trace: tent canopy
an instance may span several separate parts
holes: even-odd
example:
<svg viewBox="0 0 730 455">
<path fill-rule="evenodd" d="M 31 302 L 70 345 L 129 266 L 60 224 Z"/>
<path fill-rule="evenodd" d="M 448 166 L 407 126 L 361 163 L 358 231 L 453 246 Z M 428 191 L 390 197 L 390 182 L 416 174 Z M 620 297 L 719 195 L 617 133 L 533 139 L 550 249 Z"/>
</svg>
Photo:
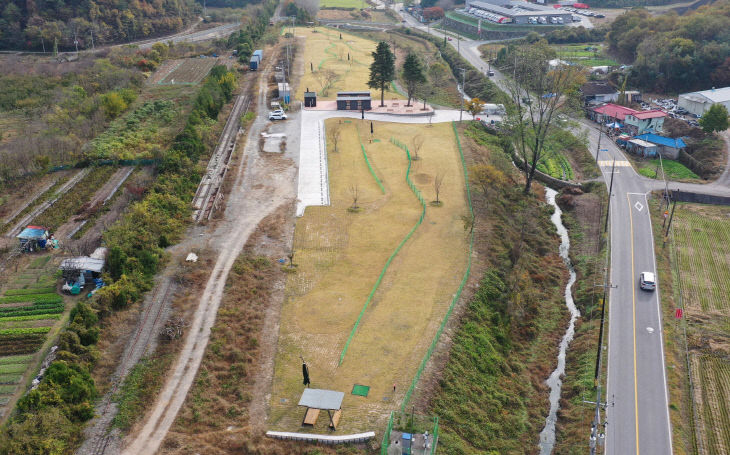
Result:
<svg viewBox="0 0 730 455">
<path fill-rule="evenodd" d="M 340 410 L 344 396 L 344 392 L 332 391 L 333 390 L 316 389 L 306 388 L 303 393 L 299 401 L 298 405 L 323 410 Z"/>
<path fill-rule="evenodd" d="M 33 240 L 46 239 L 46 232 L 44 228 L 36 226 L 27 226 L 21 233 L 17 235 L 17 238 L 25 240 Z"/>
</svg>

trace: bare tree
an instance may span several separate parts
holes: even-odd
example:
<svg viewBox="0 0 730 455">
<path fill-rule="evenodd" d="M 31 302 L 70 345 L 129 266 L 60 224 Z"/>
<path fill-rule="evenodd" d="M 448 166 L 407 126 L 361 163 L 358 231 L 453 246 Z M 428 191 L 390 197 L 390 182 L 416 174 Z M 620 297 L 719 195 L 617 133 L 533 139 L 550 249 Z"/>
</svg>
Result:
<svg viewBox="0 0 730 455">
<path fill-rule="evenodd" d="M 424 141 L 424 137 L 419 134 L 412 137 L 411 150 L 413 153 L 412 159 L 418 161 L 420 158 L 419 154 L 422 148 Z"/>
<path fill-rule="evenodd" d="M 314 73 L 314 76 L 320 86 L 322 95 L 327 96 L 328 89 L 336 82 L 339 77 L 334 71 L 327 69 L 325 70 L 320 70 Z"/>
<path fill-rule="evenodd" d="M 529 193 L 537 166 L 543 157 L 545 142 L 554 125 L 554 120 L 559 112 L 573 107 L 577 90 L 572 90 L 583 78 L 577 66 L 569 65 L 559 65 L 553 68 L 549 63 L 551 50 L 547 45 L 531 44 L 533 45 L 516 47 L 509 57 L 513 62 L 513 77 L 506 80 L 506 86 L 514 105 L 509 109 L 506 122 L 516 146 L 518 155 L 526 175 L 525 194 Z"/>
<path fill-rule="evenodd" d="M 353 202 L 350 208 L 354 210 L 358 209 L 359 207 L 357 204 L 359 197 L 359 186 L 356 184 L 352 184 L 349 189 L 351 196 L 353 200 Z"/>
<path fill-rule="evenodd" d="M 434 179 L 434 185 L 435 196 L 436 198 L 434 202 L 436 206 L 441 204 L 441 202 L 439 198 L 441 188 L 444 176 L 443 174 L 437 173 Z"/>
<path fill-rule="evenodd" d="M 341 128 L 339 124 L 335 124 L 330 129 L 329 140 L 333 147 L 334 153 L 339 151 L 338 147 L 341 136 Z"/>
<path fill-rule="evenodd" d="M 287 256 L 289 260 L 289 267 L 292 268 L 294 267 L 293 260 L 295 253 L 293 249 L 288 253 L 288 255 Z"/>
</svg>

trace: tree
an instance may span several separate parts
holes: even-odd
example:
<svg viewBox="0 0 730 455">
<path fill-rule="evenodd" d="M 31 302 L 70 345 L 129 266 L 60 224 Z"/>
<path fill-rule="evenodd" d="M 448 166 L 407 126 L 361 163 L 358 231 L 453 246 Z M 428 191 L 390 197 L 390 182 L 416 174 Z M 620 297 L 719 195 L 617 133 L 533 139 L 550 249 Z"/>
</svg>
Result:
<svg viewBox="0 0 730 455">
<path fill-rule="evenodd" d="M 542 42 L 527 46 L 514 47 L 505 59 L 512 64 L 513 77 L 504 82 L 512 101 L 505 120 L 513 141 L 526 178 L 524 192 L 528 195 L 538 164 L 543 158 L 545 142 L 554 125 L 554 120 L 559 112 L 577 109 L 579 97 L 577 88 L 584 79 L 576 65 L 562 65 L 552 68 L 548 63 L 556 54 L 546 43 Z"/>
<path fill-rule="evenodd" d="M 373 61 L 370 67 L 370 75 L 368 83 L 368 87 L 375 89 L 381 90 L 381 107 L 385 106 L 384 103 L 384 92 L 387 84 L 393 80 L 395 73 L 395 58 L 387 42 L 380 41 L 377 46 L 376 51 L 372 52 Z"/>
<path fill-rule="evenodd" d="M 434 7 L 424 8 L 423 12 L 423 16 L 425 20 L 437 20 L 443 18 L 445 14 L 443 8 L 436 6 Z"/>
<path fill-rule="evenodd" d="M 418 85 L 426 82 L 426 78 L 423 72 L 423 68 L 421 62 L 415 54 L 409 52 L 403 64 L 402 71 L 402 77 L 405 82 L 408 96 L 407 106 L 411 106 L 410 102 L 416 92 Z"/>
<path fill-rule="evenodd" d="M 484 196 L 486 197 L 490 189 L 497 187 L 505 186 L 507 183 L 507 178 L 504 173 L 491 164 L 482 163 L 470 167 L 469 171 L 470 181 L 481 189 Z"/>
<path fill-rule="evenodd" d="M 353 200 L 353 202 L 350 208 L 352 210 L 356 210 L 360 208 L 357 204 L 359 197 L 359 186 L 356 184 L 352 184 L 349 188 L 350 193 Z"/>
<path fill-rule="evenodd" d="M 473 98 L 466 103 L 466 110 L 471 114 L 475 120 L 476 115 L 482 112 L 484 104 L 479 98 Z"/>
<path fill-rule="evenodd" d="M 338 144 L 341 137 L 341 129 L 339 125 L 333 125 L 333 126 L 330 130 L 329 138 L 331 143 L 333 147 L 333 152 L 338 152 Z"/>
<path fill-rule="evenodd" d="M 438 206 L 438 205 L 442 205 L 441 204 L 439 197 L 441 188 L 443 181 L 444 175 L 439 173 L 438 172 L 434 178 L 434 184 L 435 198 L 434 204 Z"/>
<path fill-rule="evenodd" d="M 711 106 L 699 120 L 700 125 L 706 133 L 712 133 L 726 130 L 729 126 L 728 115 L 728 110 L 724 105 L 715 103 Z"/>
<path fill-rule="evenodd" d="M 334 71 L 327 69 L 325 70 L 320 70 L 314 73 L 314 77 L 320 85 L 321 91 L 322 96 L 326 96 L 329 89 L 339 77 Z"/>
<path fill-rule="evenodd" d="M 419 134 L 412 138 L 411 150 L 413 153 L 412 160 L 416 161 L 420 159 L 419 154 L 424 142 L 424 137 Z"/>
</svg>

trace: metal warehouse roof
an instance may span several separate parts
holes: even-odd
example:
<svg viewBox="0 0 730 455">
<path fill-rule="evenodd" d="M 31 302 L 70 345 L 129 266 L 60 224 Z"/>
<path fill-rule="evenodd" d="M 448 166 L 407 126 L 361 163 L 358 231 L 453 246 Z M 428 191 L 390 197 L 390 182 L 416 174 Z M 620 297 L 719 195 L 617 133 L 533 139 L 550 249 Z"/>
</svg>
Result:
<svg viewBox="0 0 730 455">
<path fill-rule="evenodd" d="M 646 111 L 630 114 L 631 115 L 632 115 L 638 119 L 647 119 L 665 117 L 668 115 L 666 113 L 660 110 L 649 110 L 651 111 Z"/>
<path fill-rule="evenodd" d="M 602 106 L 593 109 L 593 111 L 598 113 L 604 115 L 617 118 L 619 120 L 623 121 L 626 115 L 636 115 L 639 111 L 619 105 L 609 103 Z"/>
<path fill-rule="evenodd" d="M 653 143 L 659 145 L 675 148 L 677 149 L 686 147 L 686 145 L 681 138 L 671 138 L 657 135 L 655 134 L 647 133 L 635 137 L 635 138 Z"/>
<path fill-rule="evenodd" d="M 490 3 L 479 1 L 469 2 L 469 7 L 473 7 L 501 14 L 510 17 L 525 16 L 554 15 L 567 15 L 571 13 L 554 10 L 556 9 L 521 1 L 510 1 L 507 5 L 512 7 L 501 6 Z"/>
<path fill-rule="evenodd" d="M 680 96 L 685 97 L 693 101 L 702 102 L 707 102 L 707 100 L 713 103 L 724 103 L 730 101 L 730 87 L 725 87 L 723 88 L 692 92 L 680 95 Z"/>
<path fill-rule="evenodd" d="M 656 145 L 652 143 L 639 139 L 633 139 L 629 141 L 627 141 L 643 148 L 648 148 L 655 147 Z"/>
</svg>

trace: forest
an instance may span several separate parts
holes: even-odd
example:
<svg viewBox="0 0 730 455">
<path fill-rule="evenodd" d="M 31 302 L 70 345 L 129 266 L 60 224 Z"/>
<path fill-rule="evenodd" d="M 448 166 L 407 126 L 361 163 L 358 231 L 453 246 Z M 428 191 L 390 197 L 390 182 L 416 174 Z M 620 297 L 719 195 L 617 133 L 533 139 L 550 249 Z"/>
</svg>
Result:
<svg viewBox="0 0 730 455">
<path fill-rule="evenodd" d="M 0 49 L 26 49 L 46 52 L 75 49 L 77 43 L 80 50 L 103 44 L 131 41 L 174 33 L 193 20 L 201 7 L 192 0 L 11 0 L 5 0 L 0 8 Z"/>
<path fill-rule="evenodd" d="M 610 25 L 607 37 L 609 52 L 624 62 L 633 64 L 629 79 L 631 84 L 650 91 L 666 93 L 686 92 L 730 85 L 730 4 L 726 2 L 717 2 L 712 5 L 704 6 L 686 15 L 680 16 L 675 13 L 653 16 L 645 9 L 634 9 L 620 16 Z"/>
</svg>

